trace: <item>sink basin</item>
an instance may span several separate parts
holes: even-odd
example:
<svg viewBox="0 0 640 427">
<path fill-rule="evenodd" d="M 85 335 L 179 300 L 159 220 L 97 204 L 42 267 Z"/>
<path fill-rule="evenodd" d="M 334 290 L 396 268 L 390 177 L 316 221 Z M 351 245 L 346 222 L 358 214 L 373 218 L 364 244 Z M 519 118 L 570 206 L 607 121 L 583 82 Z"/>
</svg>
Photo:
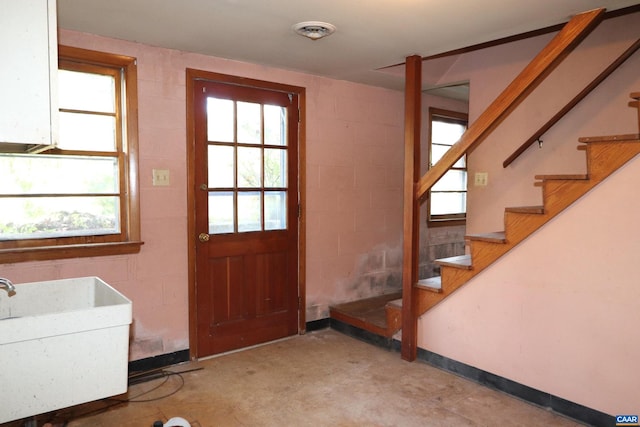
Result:
<svg viewBox="0 0 640 427">
<path fill-rule="evenodd" d="M 123 393 L 127 391 L 129 327 L 132 321 L 132 305 L 130 300 L 97 277 L 80 278 L 16 284 L 16 295 L 9 297 L 0 290 L 0 382 L 3 391 L 0 409 L 0 423 L 11 421 Z"/>
</svg>

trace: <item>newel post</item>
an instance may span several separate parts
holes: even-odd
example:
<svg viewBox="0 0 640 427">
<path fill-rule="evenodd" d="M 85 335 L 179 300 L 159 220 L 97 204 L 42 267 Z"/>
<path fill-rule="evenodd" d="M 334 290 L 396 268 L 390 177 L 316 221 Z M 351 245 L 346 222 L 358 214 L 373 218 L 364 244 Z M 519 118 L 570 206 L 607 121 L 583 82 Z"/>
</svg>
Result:
<svg viewBox="0 0 640 427">
<path fill-rule="evenodd" d="M 419 203 L 415 196 L 416 185 L 420 177 L 420 139 L 421 117 L 421 72 L 422 60 L 420 56 L 415 55 L 406 58 L 405 69 L 405 124 L 404 147 L 403 234 L 402 317 L 402 333 L 401 358 L 410 362 L 417 358 L 417 309 L 416 292 L 413 285 L 417 282 L 419 247 Z"/>
</svg>

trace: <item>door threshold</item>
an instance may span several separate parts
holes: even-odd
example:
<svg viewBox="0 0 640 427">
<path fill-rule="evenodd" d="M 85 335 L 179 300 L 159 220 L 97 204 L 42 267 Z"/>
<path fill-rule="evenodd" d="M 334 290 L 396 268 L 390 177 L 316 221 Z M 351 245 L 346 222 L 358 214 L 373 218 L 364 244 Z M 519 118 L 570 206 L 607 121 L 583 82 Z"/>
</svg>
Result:
<svg viewBox="0 0 640 427">
<path fill-rule="evenodd" d="M 204 361 L 220 357 L 253 349 L 285 341 L 298 337 L 301 334 L 296 334 L 290 336 L 262 343 L 257 344 L 250 346 L 232 350 L 212 355 L 206 356 L 200 358 L 196 358 L 197 361 Z"/>
</svg>

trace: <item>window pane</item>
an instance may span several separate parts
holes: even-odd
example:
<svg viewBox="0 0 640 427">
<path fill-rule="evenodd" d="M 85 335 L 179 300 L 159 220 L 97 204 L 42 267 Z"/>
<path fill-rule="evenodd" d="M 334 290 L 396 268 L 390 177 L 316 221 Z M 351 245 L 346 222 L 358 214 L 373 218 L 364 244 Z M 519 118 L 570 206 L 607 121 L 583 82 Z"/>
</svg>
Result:
<svg viewBox="0 0 640 427">
<path fill-rule="evenodd" d="M 60 123 L 60 140 L 57 148 L 72 150 L 112 151 L 116 151 L 116 135 L 115 137 L 116 119 L 112 116 L 107 116 L 61 112 L 59 117 Z"/>
<path fill-rule="evenodd" d="M 261 231 L 261 192 L 238 192 L 238 232 Z"/>
<path fill-rule="evenodd" d="M 270 191 L 265 193 L 265 230 L 281 230 L 287 228 L 286 219 L 287 215 L 286 204 L 286 191 L 274 192 Z"/>
<path fill-rule="evenodd" d="M 117 158 L 66 156 L 31 155 L 0 155 L 0 170 L 2 174 L 0 181 L 0 194 L 111 194 L 119 192 L 119 171 Z"/>
<path fill-rule="evenodd" d="M 440 193 L 431 191 L 431 202 L 430 211 L 431 215 L 457 214 L 466 212 L 466 192 L 448 193 Z"/>
<path fill-rule="evenodd" d="M 287 143 L 286 126 L 287 120 L 285 107 L 266 105 L 265 104 L 264 109 L 265 144 L 270 145 L 280 145 L 285 146 Z"/>
<path fill-rule="evenodd" d="M 431 166 L 435 165 L 450 148 L 450 146 L 444 145 L 433 144 L 431 147 Z M 461 168 L 466 168 L 466 155 L 463 155 L 452 167 Z"/>
<path fill-rule="evenodd" d="M 119 200 L 117 196 L 98 196 L 94 197 L 35 197 L 5 198 L 2 202 L 3 207 L 0 211 L 0 240 L 31 239 L 76 236 L 114 234 L 120 233 L 120 213 Z"/>
<path fill-rule="evenodd" d="M 209 233 L 213 234 L 234 233 L 234 209 L 233 192 L 210 192 L 208 197 Z"/>
<path fill-rule="evenodd" d="M 467 187 L 467 172 L 458 170 L 449 170 L 436 183 L 432 188 L 432 191 L 466 191 Z"/>
<path fill-rule="evenodd" d="M 432 127 L 431 131 L 432 143 L 447 145 L 451 146 L 458 141 L 466 129 L 465 125 L 454 123 L 449 123 L 437 120 L 435 117 L 432 122 Z"/>
<path fill-rule="evenodd" d="M 450 146 L 447 146 L 432 144 L 431 149 L 431 165 L 435 165 L 450 148 Z"/>
<path fill-rule="evenodd" d="M 63 109 L 70 109 L 112 113 L 115 113 L 115 80 L 113 76 L 65 70 L 59 70 L 58 78 L 59 90 L 59 107 Z"/>
<path fill-rule="evenodd" d="M 287 153 L 285 149 L 265 149 L 264 151 L 265 187 L 285 188 L 287 185 L 286 181 L 287 171 Z"/>
<path fill-rule="evenodd" d="M 243 147 L 239 147 L 237 152 L 238 158 L 238 187 L 243 188 L 258 188 L 262 186 L 261 173 L 261 162 L 262 164 L 261 154 L 262 150 L 259 148 Z"/>
<path fill-rule="evenodd" d="M 237 102 L 238 128 L 237 132 L 238 143 L 257 144 L 261 143 L 261 104 L 242 102 Z"/>
<path fill-rule="evenodd" d="M 208 186 L 211 188 L 229 188 L 234 187 L 234 147 L 208 145 Z"/>
<path fill-rule="evenodd" d="M 228 100 L 209 97 L 207 100 L 207 129 L 208 141 L 223 142 L 234 142 L 234 103 L 232 100 Z"/>
</svg>

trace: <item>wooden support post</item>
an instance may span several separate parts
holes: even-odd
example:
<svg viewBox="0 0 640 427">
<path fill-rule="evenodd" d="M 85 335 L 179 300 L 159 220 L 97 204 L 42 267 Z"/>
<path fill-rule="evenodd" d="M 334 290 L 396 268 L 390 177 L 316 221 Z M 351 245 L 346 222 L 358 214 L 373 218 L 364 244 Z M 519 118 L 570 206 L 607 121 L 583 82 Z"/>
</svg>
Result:
<svg viewBox="0 0 640 427">
<path fill-rule="evenodd" d="M 419 246 L 419 203 L 415 196 L 416 185 L 420 177 L 420 139 L 421 117 L 421 75 L 422 57 L 414 56 L 407 57 L 405 65 L 405 129 L 404 160 L 403 245 L 403 272 L 402 333 L 401 356 L 404 360 L 411 361 L 415 360 L 417 356 L 417 300 L 414 285 L 417 281 Z"/>
</svg>

